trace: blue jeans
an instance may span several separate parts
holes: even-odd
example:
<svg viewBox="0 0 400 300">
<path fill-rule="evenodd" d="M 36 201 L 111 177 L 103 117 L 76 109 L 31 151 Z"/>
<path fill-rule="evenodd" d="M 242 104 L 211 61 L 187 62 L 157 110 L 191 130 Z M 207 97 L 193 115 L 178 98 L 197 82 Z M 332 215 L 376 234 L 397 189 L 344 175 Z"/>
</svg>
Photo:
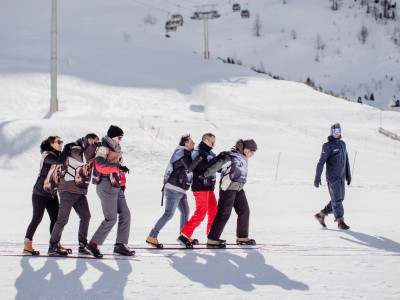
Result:
<svg viewBox="0 0 400 300">
<path fill-rule="evenodd" d="M 150 236 L 156 238 L 157 238 L 160 231 L 166 224 L 173 217 L 177 207 L 181 213 L 180 222 L 180 231 L 184 225 L 188 221 L 189 215 L 189 206 L 187 200 L 187 194 L 183 193 L 173 190 L 166 188 L 164 193 L 166 198 L 165 203 L 165 212 L 157 222 L 152 230 L 151 229 Z"/>
<path fill-rule="evenodd" d="M 339 181 L 341 180 L 334 182 L 328 182 L 328 187 L 331 199 L 331 201 L 326 205 L 324 209 L 328 214 L 333 212 L 335 219 L 338 220 L 343 219 L 344 211 L 343 205 L 342 202 L 344 201 L 345 193 L 345 181 Z"/>
</svg>

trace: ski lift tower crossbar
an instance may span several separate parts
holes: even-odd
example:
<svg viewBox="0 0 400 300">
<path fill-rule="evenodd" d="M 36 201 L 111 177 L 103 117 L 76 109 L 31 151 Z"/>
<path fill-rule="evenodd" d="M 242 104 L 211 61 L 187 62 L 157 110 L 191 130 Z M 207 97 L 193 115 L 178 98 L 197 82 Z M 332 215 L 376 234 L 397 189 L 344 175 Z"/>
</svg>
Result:
<svg viewBox="0 0 400 300">
<path fill-rule="evenodd" d="M 208 40 L 208 19 L 212 19 L 219 18 L 220 14 L 214 9 L 215 5 L 198 5 L 200 6 L 195 6 L 196 10 L 194 14 L 191 18 L 195 20 L 199 20 L 203 19 L 204 21 L 204 38 L 205 44 L 204 55 L 204 59 L 209 59 L 210 57 L 209 45 Z"/>
</svg>

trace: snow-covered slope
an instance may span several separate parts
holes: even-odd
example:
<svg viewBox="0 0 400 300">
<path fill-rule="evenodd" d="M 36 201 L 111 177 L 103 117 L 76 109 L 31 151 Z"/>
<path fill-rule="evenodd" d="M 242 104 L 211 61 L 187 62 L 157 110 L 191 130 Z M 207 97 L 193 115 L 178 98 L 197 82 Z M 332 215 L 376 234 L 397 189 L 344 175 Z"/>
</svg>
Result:
<svg viewBox="0 0 400 300">
<path fill-rule="evenodd" d="M 233 0 L 220 0 L 213 2 L 222 17 L 209 21 L 209 44 L 212 58 L 233 59 L 247 68 L 255 68 L 286 79 L 303 82 L 309 77 L 317 86 L 355 101 L 361 95 L 364 103 L 388 110 L 389 100 L 400 99 L 400 52 L 393 39 L 399 41 L 400 25 L 399 20 L 375 20 L 372 13 L 366 14 L 367 7 L 359 1 L 342 1 L 338 11 L 331 10 L 332 2 L 327 0 L 284 1 L 278 0 L 238 2 L 251 13 L 251 19 L 242 19 L 239 13 L 232 12 Z M 170 59 L 173 53 L 179 53 L 183 65 L 194 52 L 200 61 L 203 55 L 204 45 L 203 22 L 190 19 L 199 2 L 172 0 L 131 1 L 119 0 L 111 4 L 107 1 L 73 1 L 58 2 L 59 72 L 104 83 L 126 86 L 167 87 L 185 87 L 186 72 L 175 72 L 177 63 Z M 51 7 L 48 1 L 5 0 L 1 2 L 0 56 L 1 60 L 0 72 L 47 72 L 49 68 L 50 28 Z M 185 23 L 168 39 L 164 38 L 164 23 L 173 13 L 182 13 Z M 257 13 L 261 21 L 261 37 L 254 37 L 253 30 Z M 363 25 L 368 29 L 368 36 L 364 45 L 358 37 Z M 364 100 L 364 96 L 374 93 L 375 101 Z M 160 78 L 159 74 L 169 74 L 168 79 Z M 323 50 L 318 50 L 318 36 Z M 190 72 L 196 72 L 198 68 L 194 67 Z M 369 1 L 371 9 L 374 1 Z"/>
<path fill-rule="evenodd" d="M 340 298 L 397 299 L 400 292 L 398 281 L 399 276 L 400 228 L 397 220 L 398 209 L 400 144 L 378 133 L 379 125 L 399 133 L 400 115 L 321 94 L 301 83 L 277 80 L 236 65 L 224 64 L 214 56 L 210 61 L 203 61 L 201 54 L 202 44 L 200 23 L 185 22 L 172 38 L 166 39 L 158 26 L 164 21 L 159 17 L 156 26 L 145 25 L 142 18 L 150 13 L 162 17 L 166 5 L 173 9 L 174 1 L 127 1 L 97 1 L 59 1 L 59 95 L 60 111 L 52 115 L 48 113 L 50 93 L 49 62 L 48 58 L 50 10 L 49 1 L 2 1 L 1 14 L 9 29 L 1 28 L 0 67 L 0 169 L 2 193 L 0 227 L 0 260 L 4 273 L 0 280 L 1 298 L 66 299 L 168 299 L 201 297 L 273 299 L 335 299 Z M 58 134 L 67 143 L 91 132 L 103 136 L 110 124 L 118 125 L 126 132 L 123 142 L 124 160 L 132 172 L 127 177 L 126 195 L 132 215 L 130 245 L 143 244 L 152 227 L 164 210 L 160 205 L 160 193 L 162 176 L 171 153 L 183 133 L 190 132 L 197 144 L 205 131 L 217 135 L 215 152 L 229 149 L 238 138 L 254 138 L 260 147 L 250 161 L 249 180 L 245 187 L 251 210 L 250 236 L 269 245 L 259 250 L 178 252 L 172 257 L 146 257 L 149 251 L 139 250 L 137 261 L 105 261 L 6 257 L 2 255 L 21 252 L 25 231 L 31 217 L 31 194 L 39 164 L 39 143 L 49 135 Z M 341 122 L 353 173 L 353 184 L 346 189 L 345 217 L 352 231 L 338 231 L 332 217 L 327 220 L 328 230 L 321 230 L 313 216 L 329 199 L 325 183 L 318 191 L 313 186 L 315 167 L 330 128 L 333 122 Z M 95 189 L 92 185 L 87 193 L 92 216 L 89 232 L 89 239 L 104 217 Z M 34 237 L 34 246 L 45 254 L 49 237 L 49 219 L 45 216 Z M 79 220 L 73 211 L 61 242 L 77 250 L 76 236 Z M 178 234 L 179 218 L 177 214 L 158 236 L 162 243 L 174 242 Z M 235 216 L 234 212 L 222 236 L 231 242 L 235 240 Z M 115 228 L 102 247 L 103 252 L 111 252 L 115 236 Z M 195 231 L 195 237 L 205 242 L 205 223 Z M 190 28 L 185 38 L 175 47 L 179 34 Z M 194 212 L 194 198 L 188 192 L 190 208 Z"/>
</svg>

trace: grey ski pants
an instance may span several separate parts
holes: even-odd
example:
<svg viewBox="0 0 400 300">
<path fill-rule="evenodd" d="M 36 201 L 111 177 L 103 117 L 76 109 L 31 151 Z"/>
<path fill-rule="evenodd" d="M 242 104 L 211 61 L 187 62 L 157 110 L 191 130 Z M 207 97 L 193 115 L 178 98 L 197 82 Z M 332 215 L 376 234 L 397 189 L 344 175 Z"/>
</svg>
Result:
<svg viewBox="0 0 400 300">
<path fill-rule="evenodd" d="M 68 222 L 70 214 L 72 208 L 74 208 L 80 219 L 80 222 L 78 236 L 78 241 L 85 244 L 87 241 L 88 229 L 91 216 L 86 196 L 81 194 L 76 194 L 68 192 L 62 192 L 60 195 L 60 203 L 58 215 L 56 223 L 52 231 L 50 240 L 50 244 L 52 245 L 56 244 L 60 241 L 63 230 L 65 226 Z"/>
<path fill-rule="evenodd" d="M 96 191 L 100 199 L 105 220 L 104 219 L 95 233 L 92 238 L 91 241 L 101 246 L 105 240 L 117 221 L 118 220 L 116 243 L 128 244 L 130 229 L 131 218 L 129 209 L 126 202 L 125 195 L 121 188 L 113 187 L 108 179 L 103 177 L 101 182 L 96 186 Z"/>
</svg>

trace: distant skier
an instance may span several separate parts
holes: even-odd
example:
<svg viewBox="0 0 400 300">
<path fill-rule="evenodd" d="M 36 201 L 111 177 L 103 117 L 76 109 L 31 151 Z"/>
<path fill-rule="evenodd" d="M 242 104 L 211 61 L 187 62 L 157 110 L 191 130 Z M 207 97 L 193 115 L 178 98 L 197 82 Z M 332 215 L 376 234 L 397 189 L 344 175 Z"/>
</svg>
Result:
<svg viewBox="0 0 400 300">
<path fill-rule="evenodd" d="M 124 133 L 122 129 L 117 126 L 111 125 L 107 131 L 107 135 L 102 138 L 101 145 L 97 149 L 95 157 L 95 167 L 93 171 L 93 181 L 96 185 L 96 192 L 101 202 L 104 219 L 85 248 L 98 259 L 103 257 L 97 245 L 102 245 L 115 224 L 118 222 L 116 241 L 114 248 L 114 255 L 133 256 L 136 252 L 128 247 L 130 231 L 131 217 L 122 186 L 125 185 L 125 173 L 129 173 L 130 169 L 123 165 L 123 161 L 122 152 L 120 144 L 123 138 Z"/>
<path fill-rule="evenodd" d="M 163 248 L 163 246 L 158 240 L 158 236 L 160 231 L 174 215 L 176 208 L 178 208 L 181 214 L 180 223 L 180 231 L 188 220 L 189 214 L 189 205 L 188 205 L 186 192 L 189 188 L 192 182 L 192 170 L 204 159 L 199 155 L 193 162 L 191 158 L 191 153 L 194 149 L 194 143 L 189 134 L 182 136 L 180 140 L 179 145 L 174 151 L 164 174 L 164 182 L 163 193 L 165 193 L 165 212 L 157 222 L 146 240 L 147 243 L 157 248 Z M 184 245 L 190 248 L 193 244 L 189 241 Z"/>
<path fill-rule="evenodd" d="M 219 239 L 229 218 L 231 213 L 233 207 L 238 216 L 237 220 L 236 239 L 237 244 L 256 244 L 255 240 L 248 237 L 249 231 L 249 223 L 250 211 L 245 193 L 243 189 L 247 180 L 248 166 L 248 158 L 252 157 L 257 150 L 257 145 L 253 139 L 245 140 L 240 139 L 230 151 L 220 153 L 214 161 L 215 161 L 200 178 L 207 178 L 221 170 L 218 209 L 217 213 L 210 230 L 208 236 L 207 246 L 212 247 L 225 247 L 225 240 Z"/>
<path fill-rule="evenodd" d="M 331 200 L 319 213 L 315 214 L 315 217 L 324 228 L 326 226 L 324 219 L 328 214 L 333 213 L 339 229 L 346 230 L 350 228 L 344 221 L 344 210 L 342 202 L 344 201 L 345 193 L 345 180 L 349 186 L 351 182 L 351 175 L 349 161 L 345 143 L 341 139 L 341 128 L 339 123 L 331 125 L 331 134 L 328 138 L 328 142 L 323 145 L 320 158 L 316 168 L 316 174 L 314 182 L 314 185 L 317 189 L 321 183 L 321 175 L 326 162 L 326 178 Z"/>
<path fill-rule="evenodd" d="M 214 192 L 216 180 L 215 173 L 206 179 L 201 179 L 197 177 L 205 172 L 208 162 L 212 160 L 215 156 L 212 150 L 215 144 L 215 136 L 211 133 L 207 133 L 202 136 L 202 140 L 196 149 L 192 152 L 191 156 L 193 161 L 199 156 L 203 159 L 198 166 L 193 171 L 193 181 L 191 189 L 195 198 L 196 209 L 193 215 L 187 223 L 183 227 L 181 231 L 181 235 L 178 239 L 185 244 L 191 244 L 189 243 L 197 244 L 199 240 L 191 239 L 193 233 L 203 220 L 208 213 L 208 217 L 206 235 L 208 235 L 210 229 L 218 209 L 217 202 Z"/>
<path fill-rule="evenodd" d="M 50 235 L 52 231 L 57 219 L 59 208 L 59 200 L 57 195 L 57 191 L 59 183 L 59 173 L 62 166 L 70 152 L 71 146 L 75 143 L 66 144 L 63 151 L 61 152 L 63 142 L 59 136 L 50 136 L 41 143 L 40 148 L 42 155 L 39 173 L 33 189 L 32 199 L 33 213 L 32 219 L 27 229 L 24 242 L 25 246 L 24 245 L 23 255 L 37 255 L 41 254 L 32 247 L 32 239 L 39 224 L 41 223 L 45 209 L 48 213 L 50 218 Z"/>
<path fill-rule="evenodd" d="M 93 133 L 89 133 L 84 137 L 78 139 L 72 147 L 69 155 L 62 170 L 60 182 L 58 190 L 60 197 L 60 206 L 56 223 L 51 234 L 48 253 L 50 255 L 66 255 L 72 252 L 70 249 L 66 249 L 60 245 L 60 241 L 62 233 L 69 219 L 72 207 L 80 218 L 80 222 L 78 236 L 78 240 L 79 246 L 77 251 L 81 254 L 89 254 L 85 249 L 87 242 L 88 229 L 91 216 L 87 199 L 87 194 L 92 172 L 93 162 L 97 147 L 97 143 L 99 139 L 97 135 Z"/>
</svg>

